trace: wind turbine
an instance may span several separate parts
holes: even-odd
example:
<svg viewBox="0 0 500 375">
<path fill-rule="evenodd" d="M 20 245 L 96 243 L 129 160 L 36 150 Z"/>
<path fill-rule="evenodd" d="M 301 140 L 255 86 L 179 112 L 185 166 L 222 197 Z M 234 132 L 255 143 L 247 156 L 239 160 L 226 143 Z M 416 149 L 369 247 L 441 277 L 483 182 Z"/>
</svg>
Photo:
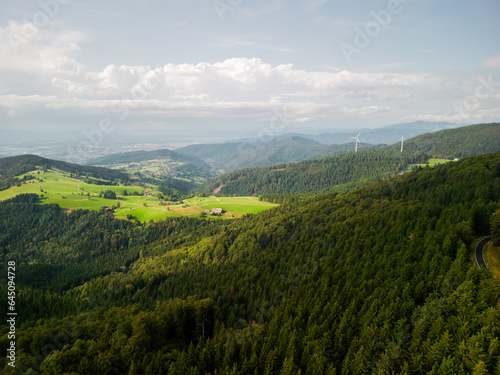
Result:
<svg viewBox="0 0 500 375">
<path fill-rule="evenodd" d="M 361 132 L 355 137 L 351 137 L 351 139 L 355 139 L 356 140 L 355 143 L 355 152 L 357 152 L 358 146 L 359 143 L 360 145 L 359 135 L 360 137 Z"/>
<path fill-rule="evenodd" d="M 404 141 L 405 139 L 403 135 L 401 138 L 401 152 L 402 154 L 403 150 Z"/>
</svg>

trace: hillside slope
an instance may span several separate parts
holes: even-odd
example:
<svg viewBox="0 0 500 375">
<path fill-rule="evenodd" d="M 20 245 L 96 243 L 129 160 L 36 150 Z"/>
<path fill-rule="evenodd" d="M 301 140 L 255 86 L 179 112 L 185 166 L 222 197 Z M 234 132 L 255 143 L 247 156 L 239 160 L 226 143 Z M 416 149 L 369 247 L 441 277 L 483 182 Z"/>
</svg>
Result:
<svg viewBox="0 0 500 375">
<path fill-rule="evenodd" d="M 314 193 L 340 185 L 344 185 L 343 189 L 351 189 L 381 180 L 402 173 L 408 164 L 425 163 L 430 157 L 443 157 L 451 159 L 484 154 L 500 151 L 500 123 L 482 124 L 430 133 L 405 141 L 403 154 L 400 151 L 401 143 L 370 151 L 351 152 L 327 158 L 310 160 L 289 164 L 281 164 L 271 167 L 249 168 L 228 173 L 211 180 L 203 186 L 204 191 L 211 192 L 220 187 L 219 194 L 249 195 L 253 194 Z"/>
<path fill-rule="evenodd" d="M 0 159 L 0 174 L 3 176 L 7 176 L 11 177 L 32 171 L 36 169 L 35 167 L 38 166 L 46 168 L 55 168 L 69 173 L 80 174 L 87 174 L 95 178 L 100 178 L 108 180 L 117 179 L 128 180 L 128 175 L 122 172 L 100 167 L 85 166 L 56 160 L 49 159 L 34 155 L 19 155 Z"/>
<path fill-rule="evenodd" d="M 31 287 L 22 286 L 17 302 L 24 310 L 19 317 L 17 335 L 19 368 L 32 368 L 46 374 L 77 373 L 143 374 L 154 373 L 185 374 L 363 374 L 367 373 L 446 374 L 495 373 L 500 365 L 500 290 L 485 270 L 477 270 L 469 251 L 474 239 L 487 233 L 490 215 L 500 207 L 500 154 L 471 158 L 405 175 L 343 195 L 327 194 L 228 223 L 175 220 L 147 225 L 112 223 L 105 212 L 88 221 L 84 212 L 52 219 L 43 211 L 33 213 L 54 225 L 40 227 L 39 219 L 22 220 L 20 215 L 33 215 L 32 203 L 27 197 L 0 204 L 2 217 L 17 217 L 16 225 L 5 219 L 1 233 L 16 237 L 0 238 L 1 251 L 20 266 L 20 275 L 53 259 L 69 259 L 74 251 L 87 269 L 92 270 L 94 245 L 99 243 L 100 267 L 127 261 L 121 271 L 92 279 L 63 293 L 36 286 L 51 284 L 51 274 L 30 273 Z M 7 327 L 2 326 L 1 348 L 7 348 Z M 8 367 L 3 356 L 0 361 L 6 375 L 19 372 Z M 0 279 L 1 293 L 7 293 L 6 277 Z M 66 221 L 64 232 L 54 220 Z M 52 337 L 62 345 L 48 346 Z M 43 261 L 44 252 L 54 258 Z M 64 285 L 64 272 L 58 282 Z M 93 232 L 92 221 L 99 223 Z M 58 250 L 66 257 L 57 258 Z M 4 303 L 0 313 L 6 314 Z M 27 254 L 39 261 L 29 260 Z"/>
<path fill-rule="evenodd" d="M 460 158 L 498 152 L 500 149 L 500 123 L 488 123 L 468 126 L 431 133 L 418 136 L 405 141 L 405 149 L 409 152 L 423 152 L 433 157 L 449 159 Z M 400 143 L 397 143 L 391 147 L 395 150 L 399 149 Z"/>
</svg>

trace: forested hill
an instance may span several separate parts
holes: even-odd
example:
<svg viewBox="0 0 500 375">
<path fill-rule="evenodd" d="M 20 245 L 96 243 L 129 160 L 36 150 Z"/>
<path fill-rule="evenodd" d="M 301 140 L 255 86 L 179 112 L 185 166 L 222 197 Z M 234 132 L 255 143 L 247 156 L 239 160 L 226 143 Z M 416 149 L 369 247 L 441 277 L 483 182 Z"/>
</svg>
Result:
<svg viewBox="0 0 500 375">
<path fill-rule="evenodd" d="M 498 152 L 500 149 L 500 123 L 489 123 L 469 126 L 439 131 L 418 136 L 405 141 L 404 148 L 409 152 L 422 152 L 436 158 L 452 159 Z M 387 149 L 400 150 L 400 142 L 389 147 Z"/>
<path fill-rule="evenodd" d="M 327 145 L 314 140 L 298 136 L 291 136 L 283 139 L 259 140 L 247 140 L 249 141 L 215 144 L 204 144 L 187 146 L 175 151 L 188 155 L 194 155 L 208 161 L 215 169 L 227 172 L 248 167 L 268 166 L 283 163 L 291 163 L 313 158 L 318 158 L 335 155 L 348 152 L 354 149 L 354 143 Z M 385 145 L 374 145 L 363 143 L 358 146 L 360 150 L 366 150 L 377 149 Z"/>
<path fill-rule="evenodd" d="M 235 171 L 222 175 L 207 182 L 202 189 L 207 192 L 211 192 L 220 187 L 220 194 L 252 195 L 294 193 L 312 193 L 322 191 L 342 184 L 344 189 L 350 189 L 366 185 L 398 174 L 404 171 L 409 164 L 424 163 L 431 157 L 444 157 L 452 159 L 500 151 L 500 123 L 476 125 L 426 134 L 405 141 L 403 154 L 400 152 L 401 142 L 378 150 L 353 152 L 327 158 L 308 160 L 291 164 L 279 164 L 271 167 L 249 168 Z"/>
<path fill-rule="evenodd" d="M 246 168 L 221 175 L 207 182 L 202 188 L 206 192 L 211 192 L 220 187 L 219 194 L 252 195 L 294 193 L 312 193 L 321 191 L 337 185 L 352 183 L 360 186 L 396 175 L 399 171 L 403 171 L 410 162 L 425 162 L 427 156 L 423 154 L 417 155 L 411 158 L 403 157 L 398 152 L 383 150 L 367 151 L 351 152 L 331 157 L 320 159 L 312 159 L 290 164 L 280 164 L 269 167 Z"/>
<path fill-rule="evenodd" d="M 23 155 L 19 156 L 9 157 L 0 159 L 0 189 L 9 187 L 11 178 L 15 176 L 29 172 L 34 170 L 38 167 L 47 168 L 52 168 L 77 175 L 85 175 L 89 177 L 111 181 L 119 180 L 120 181 L 129 181 L 129 176 L 125 173 L 105 168 L 78 165 L 61 161 L 49 159 L 34 155 Z"/>
<path fill-rule="evenodd" d="M 18 323 L 16 331 L 18 369 L 9 368 L 5 356 L 0 359 L 4 374 L 15 374 L 32 369 L 43 374 L 77 373 L 82 374 L 308 374 L 494 374 L 500 369 L 500 285 L 484 270 L 478 270 L 471 258 L 471 249 L 476 239 L 488 233 L 488 222 L 500 206 L 500 153 L 466 159 L 398 177 L 342 195 L 327 194 L 226 223 L 183 220 L 141 225 L 135 223 L 115 224 L 107 212 L 95 213 L 96 231 L 83 212 L 51 219 L 50 207 L 36 206 L 27 197 L 0 203 L 1 215 L 25 215 L 14 235 L 16 242 L 1 242 L 2 260 L 15 260 L 19 266 Z M 83 285 L 64 292 L 37 286 L 51 285 L 51 277 L 65 273 L 30 273 L 30 288 L 22 283 L 25 271 L 57 260 L 58 250 L 68 260 L 72 255 L 90 269 L 96 255 L 101 263 L 127 261 L 121 271 L 88 280 L 85 272 L 73 278 L 76 283 L 81 276 Z M 58 225 L 42 226 L 33 214 L 35 206 L 48 225 L 53 220 L 64 220 L 65 231 L 59 232 Z M 1 330 L 0 347 L 5 351 L 9 346 L 5 322 Z M 7 277 L 0 278 L 0 293 L 7 294 Z M 94 255 L 99 236 L 105 239 Z M 11 230 L 7 219 L 2 234 Z M 6 304 L 1 304 L 0 311 L 6 317 Z M 136 246 L 139 239 L 144 239 L 144 246 Z M 28 238 L 37 234 L 37 242 Z"/>
</svg>

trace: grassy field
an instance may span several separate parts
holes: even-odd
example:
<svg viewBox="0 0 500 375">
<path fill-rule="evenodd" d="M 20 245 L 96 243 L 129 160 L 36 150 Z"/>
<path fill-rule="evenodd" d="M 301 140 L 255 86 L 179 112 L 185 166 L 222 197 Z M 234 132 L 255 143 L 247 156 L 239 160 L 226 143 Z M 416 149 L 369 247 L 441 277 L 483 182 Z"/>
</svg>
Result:
<svg viewBox="0 0 500 375">
<path fill-rule="evenodd" d="M 449 162 L 453 160 L 445 159 L 429 159 L 428 161 L 429 165 L 431 165 L 444 164 Z"/>
<path fill-rule="evenodd" d="M 132 186 L 112 186 L 88 184 L 80 180 L 71 178 L 64 173 L 51 170 L 45 172 L 39 171 L 28 173 L 34 175 L 37 179 L 28 181 L 18 187 L 16 186 L 4 191 L 0 191 L 0 200 L 4 200 L 20 194 L 33 193 L 43 196 L 42 203 L 47 204 L 58 203 L 62 208 L 69 209 L 85 209 L 98 210 L 105 206 L 111 207 L 117 201 L 100 198 L 99 195 L 102 191 L 111 190 L 118 194 L 123 193 L 125 189 L 128 194 L 139 193 L 144 193 L 144 188 Z M 137 199 L 136 195 L 125 197 L 132 201 Z"/>
<path fill-rule="evenodd" d="M 227 219 L 240 217 L 248 213 L 257 213 L 270 208 L 277 206 L 277 204 L 259 201 L 257 197 L 210 197 L 204 198 L 200 197 L 196 197 L 185 200 L 176 205 L 163 206 L 159 200 L 153 197 L 146 198 L 134 203 L 126 202 L 122 202 L 120 207 L 115 212 L 116 216 L 124 218 L 129 214 L 140 221 L 159 220 L 169 216 L 182 216 L 184 215 L 198 217 L 213 217 L 211 213 L 205 212 L 214 208 L 221 208 L 224 212 L 218 217 Z M 146 203 L 147 207 L 142 206 Z"/>
<path fill-rule="evenodd" d="M 215 208 L 220 208 L 227 213 L 223 215 L 228 217 L 233 214 L 235 218 L 247 213 L 257 213 L 268 209 L 277 206 L 277 204 L 259 201 L 257 197 L 204 197 L 206 198 L 196 197 L 184 201 L 190 208 L 202 210 L 201 212 Z"/>
<path fill-rule="evenodd" d="M 500 246 L 495 246 L 494 247 L 493 242 L 490 242 L 486 248 L 484 254 L 485 260 L 488 264 L 488 268 L 491 272 L 495 278 L 500 278 Z"/>
<path fill-rule="evenodd" d="M 407 166 L 406 172 L 411 172 L 413 168 L 418 167 L 424 167 L 428 166 L 432 168 L 440 164 L 444 164 L 452 161 L 454 160 L 444 159 L 432 159 L 434 158 L 427 160 L 427 163 L 425 164 L 411 164 Z"/>
<path fill-rule="evenodd" d="M 46 172 L 36 171 L 27 174 L 32 175 L 37 179 L 24 182 L 20 187 L 16 186 L 4 191 L 0 191 L 0 200 L 5 200 L 20 194 L 33 193 L 42 196 L 42 204 L 50 204 L 55 203 L 67 211 L 79 209 L 99 210 L 105 207 L 115 207 L 115 216 L 124 219 L 131 217 L 140 221 L 160 220 L 170 216 L 178 216 L 187 215 L 195 217 L 213 217 L 205 211 L 215 208 L 220 208 L 224 210 L 220 218 L 235 218 L 240 217 L 247 213 L 256 213 L 278 205 L 260 201 L 254 197 L 231 197 L 217 198 L 213 197 L 205 198 L 195 197 L 175 205 L 165 206 L 157 197 L 158 193 L 153 185 L 149 185 L 145 188 L 134 186 L 113 186 L 88 184 L 80 180 L 71 178 L 64 172 L 50 170 Z M 100 192 L 111 190 L 117 194 L 117 200 L 99 197 Z M 128 195 L 122 195 L 126 189 Z M 144 195 L 131 195 L 136 193 Z"/>
</svg>

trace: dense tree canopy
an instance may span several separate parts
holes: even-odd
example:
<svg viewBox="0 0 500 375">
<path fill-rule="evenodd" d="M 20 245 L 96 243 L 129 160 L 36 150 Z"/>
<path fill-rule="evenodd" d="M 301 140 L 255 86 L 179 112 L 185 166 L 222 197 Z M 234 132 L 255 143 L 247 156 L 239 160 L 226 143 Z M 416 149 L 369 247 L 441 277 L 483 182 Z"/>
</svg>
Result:
<svg viewBox="0 0 500 375">
<path fill-rule="evenodd" d="M 302 193 L 313 193 L 327 190 L 337 185 L 351 184 L 350 188 L 361 186 L 394 176 L 403 171 L 409 163 L 425 162 L 429 156 L 424 154 L 413 154 L 409 156 L 403 156 L 399 153 L 392 151 L 377 150 L 369 151 L 352 152 L 322 159 L 313 159 L 291 164 L 280 164 L 270 167 L 248 168 L 224 174 L 207 182 L 203 188 L 209 193 L 220 187 L 220 194 L 233 195 L 250 195 Z"/>
<path fill-rule="evenodd" d="M 500 153 L 467 159 L 383 181 L 349 193 L 302 196 L 274 209 L 229 222 L 173 219 L 161 223 L 141 224 L 114 220 L 109 213 L 75 212 L 67 216 L 59 214 L 56 206 L 37 206 L 36 197 L 27 196 L 0 203 L 0 213 L 10 219 L 2 221 L 0 248 L 5 260 L 15 259 L 19 266 L 19 288 L 18 365 L 46 374 L 76 373 L 81 374 L 367 374 L 445 374 L 494 373 L 500 371 L 500 284 L 471 262 L 470 250 L 477 238 L 489 233 L 491 218 L 500 207 Z M 30 270 L 54 264 L 62 258 L 60 272 L 35 272 Z M 0 347 L 5 353 L 8 343 L 6 326 L 2 326 Z M 7 375 L 17 373 L 0 357 L 0 364 Z M 5 277 L 1 275 L 1 293 L 6 293 Z"/>
</svg>

